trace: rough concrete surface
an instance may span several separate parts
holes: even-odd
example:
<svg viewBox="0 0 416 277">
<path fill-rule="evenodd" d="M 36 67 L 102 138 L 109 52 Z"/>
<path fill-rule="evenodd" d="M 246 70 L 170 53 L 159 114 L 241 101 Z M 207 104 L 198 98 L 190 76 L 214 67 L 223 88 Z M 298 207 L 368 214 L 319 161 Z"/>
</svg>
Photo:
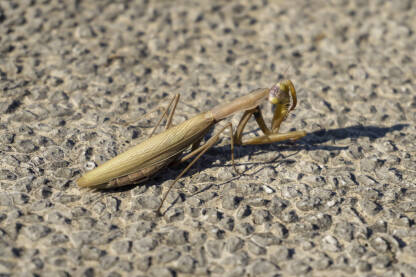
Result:
<svg viewBox="0 0 416 277">
<path fill-rule="evenodd" d="M 110 1 L 2 0 L 0 6 L 0 276 L 373 276 L 416 276 L 416 79 L 416 4 L 412 1 L 357 0 L 309 1 Z M 269 87 L 283 78 L 291 79 L 298 91 L 298 105 L 282 125 L 281 132 L 304 130 L 309 133 L 299 141 L 257 146 L 236 147 L 236 164 L 242 175 L 237 175 L 232 168 L 228 132 L 221 135 L 221 141 L 206 153 L 178 183 L 169 195 L 160 218 L 154 212 L 168 186 L 185 166 L 166 168 L 157 176 L 142 184 L 108 191 L 95 191 L 77 188 L 76 181 L 83 173 L 143 140 L 151 131 L 161 113 L 154 109 L 166 105 L 174 94 L 182 93 L 174 119 L 174 124 L 261 87 Z M 249 137 L 262 134 L 252 119 L 245 134 Z M 265 102 L 263 109 L 268 121 L 271 116 L 271 107 Z M 224 123 L 219 123 L 205 139 L 215 134 Z M 229 119 L 235 125 L 241 116 L 240 112 Z"/>
</svg>

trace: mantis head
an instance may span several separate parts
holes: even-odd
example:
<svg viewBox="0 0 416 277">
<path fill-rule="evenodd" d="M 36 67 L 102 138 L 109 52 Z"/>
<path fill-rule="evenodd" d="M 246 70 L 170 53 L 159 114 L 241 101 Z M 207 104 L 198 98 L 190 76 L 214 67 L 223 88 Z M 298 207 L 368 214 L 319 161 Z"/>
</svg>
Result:
<svg viewBox="0 0 416 277">
<path fill-rule="evenodd" d="M 277 83 L 270 89 L 269 94 L 269 102 L 275 105 L 282 104 L 288 104 L 290 100 L 289 91 L 292 97 L 292 105 L 290 109 L 291 110 L 293 110 L 296 106 L 297 102 L 296 91 L 294 87 L 292 82 L 290 80 L 286 80 L 279 83 Z"/>
</svg>

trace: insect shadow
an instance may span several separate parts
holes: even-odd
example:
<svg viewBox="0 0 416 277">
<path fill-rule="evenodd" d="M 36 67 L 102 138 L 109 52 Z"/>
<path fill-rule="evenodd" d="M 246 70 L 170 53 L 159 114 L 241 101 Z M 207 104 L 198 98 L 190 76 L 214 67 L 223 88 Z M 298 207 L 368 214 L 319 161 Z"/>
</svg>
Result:
<svg viewBox="0 0 416 277">
<path fill-rule="evenodd" d="M 294 142 L 285 142 L 273 144 L 266 144 L 246 147 L 248 146 L 240 147 L 240 155 L 236 157 L 238 162 L 238 157 L 242 155 L 251 155 L 251 157 L 273 151 L 294 151 L 292 154 L 285 156 L 279 153 L 276 157 L 265 162 L 253 162 L 245 163 L 245 165 L 250 165 L 250 167 L 246 169 L 244 173 L 259 165 L 265 165 L 254 172 L 247 175 L 255 175 L 264 169 L 268 164 L 273 163 L 275 167 L 280 164 L 297 162 L 290 158 L 303 150 L 310 151 L 322 150 L 329 151 L 335 151 L 348 150 L 348 146 L 325 145 L 323 144 L 330 141 L 335 144 L 337 140 L 342 140 L 346 138 L 357 139 L 361 137 L 368 137 L 373 140 L 383 137 L 390 132 L 399 131 L 409 126 L 409 124 L 397 124 L 390 127 L 385 127 L 357 125 L 343 128 L 331 129 L 330 130 L 324 129 L 308 133 L 306 136 Z M 220 165 L 207 165 L 204 162 L 204 168 L 200 168 L 199 170 L 210 167 L 222 167 L 228 160 L 223 154 L 216 157 L 221 160 Z M 227 150 L 225 145 L 214 149 L 210 152 L 223 153 Z M 200 190 L 195 194 L 201 193 L 211 188 L 212 184 Z M 240 176 L 237 176 L 227 181 L 223 182 L 222 185 L 229 183 Z M 256 147 L 260 151 L 253 151 L 253 147 Z"/>
<path fill-rule="evenodd" d="M 388 127 L 381 127 L 370 125 L 366 126 L 362 125 L 358 125 L 347 127 L 327 130 L 323 129 L 308 133 L 306 136 L 294 142 L 285 142 L 279 143 L 248 146 L 236 146 L 236 164 L 239 165 L 238 158 L 247 155 L 251 155 L 251 157 L 272 151 L 294 151 L 294 153 L 287 156 L 284 156 L 279 153 L 272 159 L 265 162 L 248 162 L 244 163 L 248 168 L 242 174 L 257 166 L 261 165 L 268 166 L 266 165 L 273 162 L 284 163 L 291 163 L 290 157 L 295 155 L 302 150 L 311 151 L 321 150 L 330 151 L 339 151 L 348 149 L 348 146 L 325 145 L 324 143 L 329 142 L 336 143 L 337 140 L 342 140 L 346 138 L 357 139 L 361 137 L 367 137 L 373 140 L 383 137 L 390 132 L 399 131 L 410 125 L 408 124 L 398 124 Z M 208 168 L 230 166 L 230 164 L 227 164 L 230 159 L 230 145 L 215 146 L 208 151 L 193 167 L 184 177 L 191 175 Z M 186 164 L 181 164 L 173 169 L 167 170 L 162 173 L 155 176 L 147 181 L 138 185 L 149 187 L 156 185 L 175 178 L 180 170 L 186 166 Z M 133 184 L 122 187 L 106 190 L 105 193 L 128 191 L 137 186 L 137 184 Z M 209 189 L 209 186 L 197 191 L 200 193 Z M 254 175 L 265 167 L 263 167 L 248 175 Z M 228 183 L 240 176 L 236 176 L 225 182 Z M 247 134 L 257 132 L 258 130 L 247 132 Z M 214 182 L 215 178 L 213 175 L 212 179 Z M 257 150 L 253 152 L 253 147 Z"/>
</svg>

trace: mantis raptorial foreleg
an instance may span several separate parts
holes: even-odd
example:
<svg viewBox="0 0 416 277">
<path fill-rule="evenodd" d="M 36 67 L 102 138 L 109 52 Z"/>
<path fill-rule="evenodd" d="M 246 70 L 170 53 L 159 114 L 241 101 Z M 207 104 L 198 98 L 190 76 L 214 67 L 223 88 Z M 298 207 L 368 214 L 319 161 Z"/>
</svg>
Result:
<svg viewBox="0 0 416 277">
<path fill-rule="evenodd" d="M 279 134 L 278 132 L 280 127 L 280 124 L 277 125 L 271 130 L 266 126 L 260 109 L 257 106 L 256 108 L 245 112 L 242 117 L 236 130 L 234 137 L 235 144 L 240 145 L 266 144 L 271 143 L 278 142 L 286 140 L 296 140 L 303 137 L 306 133 L 303 131 L 297 131 L 286 133 Z M 253 114 L 258 124 L 264 135 L 262 136 L 255 137 L 243 142 L 242 139 L 243 131 L 248 121 Z M 283 121 L 279 119 L 286 117 L 287 114 L 277 118 L 280 123 Z"/>
<path fill-rule="evenodd" d="M 296 131 L 287 133 L 279 134 L 280 125 L 287 117 L 290 111 L 294 109 L 297 103 L 296 92 L 294 87 L 291 81 L 288 80 L 272 87 L 270 94 L 272 98 L 271 103 L 276 104 L 270 130 L 266 125 L 259 106 L 245 111 L 241 119 L 234 135 L 234 140 L 236 144 L 241 145 L 264 144 L 278 142 L 286 140 L 296 140 L 306 135 L 306 132 L 302 131 Z M 257 123 L 264 134 L 265 135 L 252 138 L 244 142 L 242 140 L 242 133 L 248 121 L 253 114 Z M 292 104 L 290 108 L 290 97 L 289 92 L 292 97 Z"/>
</svg>

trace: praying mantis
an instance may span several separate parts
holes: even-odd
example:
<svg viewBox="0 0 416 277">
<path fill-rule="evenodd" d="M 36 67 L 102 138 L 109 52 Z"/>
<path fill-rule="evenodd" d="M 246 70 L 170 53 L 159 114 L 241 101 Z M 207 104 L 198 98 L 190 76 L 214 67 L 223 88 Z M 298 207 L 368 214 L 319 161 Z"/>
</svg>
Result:
<svg viewBox="0 0 416 277">
<path fill-rule="evenodd" d="M 229 103 L 220 105 L 206 112 L 201 113 L 176 126 L 172 126 L 172 119 L 180 96 L 178 93 L 171 101 L 148 139 L 120 154 L 85 174 L 77 180 L 77 186 L 100 189 L 106 189 L 144 182 L 167 166 L 176 163 L 180 163 L 194 157 L 186 167 L 174 180 L 164 194 L 157 212 L 159 213 L 168 194 L 177 182 L 205 152 L 218 141 L 222 132 L 229 128 L 231 141 L 231 157 L 234 170 L 238 173 L 234 161 L 234 144 L 239 145 L 265 144 L 289 140 L 293 141 L 306 136 L 306 131 L 294 131 L 286 133 L 279 133 L 280 126 L 297 104 L 296 90 L 291 80 L 285 80 L 275 84 L 270 88 L 257 89 L 244 96 L 236 99 Z M 204 145 L 200 146 L 202 139 L 215 124 L 239 111 L 245 111 L 233 135 L 232 122 L 226 123 L 219 132 L 206 141 Z M 264 135 L 251 138 L 245 141 L 242 140 L 243 130 L 251 116 L 253 116 Z M 271 127 L 267 128 L 260 109 L 260 103 L 267 98 L 275 107 Z M 166 116 L 167 121 L 163 132 L 153 136 L 155 129 Z M 183 156 L 183 152 L 191 146 L 191 152 Z"/>
</svg>

